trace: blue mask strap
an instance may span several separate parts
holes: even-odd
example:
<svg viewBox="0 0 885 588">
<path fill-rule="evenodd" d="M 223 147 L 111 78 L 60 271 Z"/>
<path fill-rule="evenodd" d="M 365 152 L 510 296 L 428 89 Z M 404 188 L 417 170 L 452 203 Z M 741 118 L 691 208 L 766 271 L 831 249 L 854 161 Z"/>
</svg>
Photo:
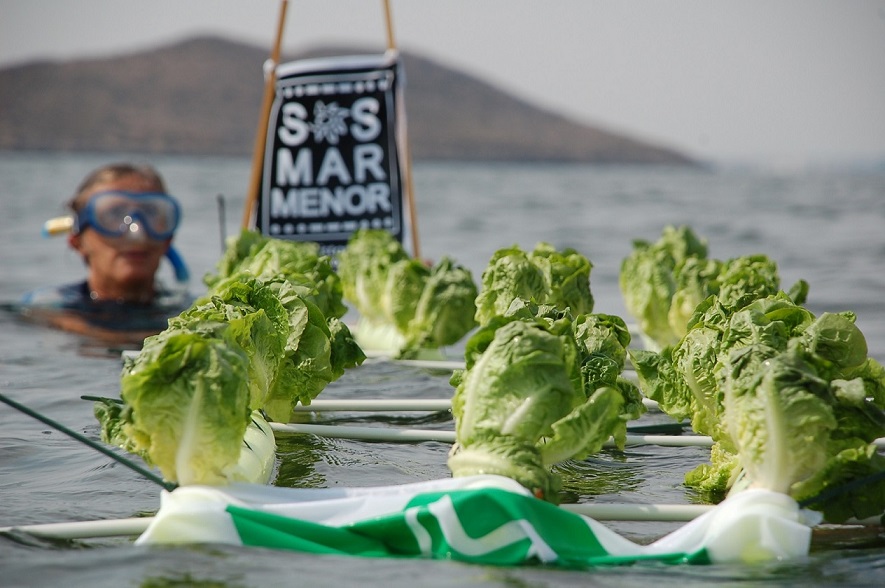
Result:
<svg viewBox="0 0 885 588">
<path fill-rule="evenodd" d="M 183 283 L 189 281 L 189 271 L 183 259 L 175 249 L 170 246 L 166 254 L 167 259 L 171 264 L 174 270 L 176 279 L 179 283 Z"/>
</svg>

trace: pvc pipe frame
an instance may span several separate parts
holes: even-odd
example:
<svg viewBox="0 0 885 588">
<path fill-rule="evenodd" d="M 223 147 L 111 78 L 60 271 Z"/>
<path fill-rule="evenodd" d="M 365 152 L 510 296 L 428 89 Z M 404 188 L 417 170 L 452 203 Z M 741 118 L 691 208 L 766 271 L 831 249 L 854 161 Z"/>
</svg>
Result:
<svg viewBox="0 0 885 588">
<path fill-rule="evenodd" d="M 451 444 L 455 442 L 455 432 L 443 430 L 386 428 L 337 425 L 326 425 L 291 423 L 270 423 L 272 430 L 277 434 L 310 434 L 322 437 L 371 441 L 410 442 L 439 442 Z M 681 447 L 693 446 L 700 447 L 710 447 L 713 443 L 711 437 L 690 435 L 686 436 L 664 435 L 626 435 L 626 446 L 656 445 L 660 446 Z M 603 446 L 608 448 L 616 446 L 611 439 Z"/>
<path fill-rule="evenodd" d="M 360 440 L 406 442 L 416 442 L 435 441 L 449 443 L 455 443 L 455 433 L 451 431 L 420 429 L 407 429 L 290 423 L 273 423 L 269 425 L 276 433 L 291 434 L 311 434 L 333 438 L 346 438 Z M 295 412 L 351 411 L 356 412 L 389 411 L 442 411 L 451 409 L 451 401 L 447 399 L 365 399 L 361 400 L 315 400 L 308 406 L 296 406 Z M 669 447 L 712 447 L 713 441 L 710 436 L 689 435 L 627 435 L 626 446 L 653 445 Z M 658 403 L 644 398 L 643 403 L 649 408 L 656 408 Z M 885 437 L 873 441 L 877 447 L 885 448 Z M 610 441 L 604 447 L 613 447 L 614 443 Z"/>
<path fill-rule="evenodd" d="M 130 518 L 89 521 L 80 521 L 0 527 L 0 534 L 14 532 L 26 533 L 39 537 L 67 540 L 141 535 L 152 521 L 153 517 Z M 559 506 L 565 510 L 590 517 L 599 521 L 644 521 L 667 522 L 688 522 L 712 509 L 713 505 L 685 505 L 597 504 L 582 503 L 584 504 L 564 504 Z"/>
</svg>

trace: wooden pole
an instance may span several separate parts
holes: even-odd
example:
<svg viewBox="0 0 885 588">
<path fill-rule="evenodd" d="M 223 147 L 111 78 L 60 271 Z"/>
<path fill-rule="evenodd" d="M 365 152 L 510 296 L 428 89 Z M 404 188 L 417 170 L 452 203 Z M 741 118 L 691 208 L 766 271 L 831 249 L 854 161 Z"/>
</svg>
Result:
<svg viewBox="0 0 885 588">
<path fill-rule="evenodd" d="M 403 169 L 404 183 L 406 191 L 406 199 L 409 210 L 409 214 L 411 229 L 412 246 L 414 257 L 420 259 L 420 241 L 419 237 L 412 174 L 411 156 L 408 137 L 408 133 L 404 132 L 402 136 L 403 146 Z M 387 33 L 388 50 L 392 50 L 396 49 L 396 45 L 393 27 L 392 11 L 390 4 L 390 0 L 383 0 L 384 4 Z"/>
<path fill-rule="evenodd" d="M 387 36 L 387 47 L 392 50 L 396 48 L 396 44 L 393 29 L 392 12 L 390 4 L 390 0 L 383 0 L 384 2 L 386 24 Z"/>
<path fill-rule="evenodd" d="M 242 223 L 242 229 L 249 229 L 252 223 L 252 219 L 259 196 L 261 180 L 261 175 L 264 159 L 268 123 L 271 109 L 275 95 L 275 74 L 272 70 L 265 80 L 264 92 L 254 147 L 250 183 L 244 208 Z M 277 32 L 270 59 L 274 69 L 279 62 L 288 0 L 281 0 Z"/>
</svg>

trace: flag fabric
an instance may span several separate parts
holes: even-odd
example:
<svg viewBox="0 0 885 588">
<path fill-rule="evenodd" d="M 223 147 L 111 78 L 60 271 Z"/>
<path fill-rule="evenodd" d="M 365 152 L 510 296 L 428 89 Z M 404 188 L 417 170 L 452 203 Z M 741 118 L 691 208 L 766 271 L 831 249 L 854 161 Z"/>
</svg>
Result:
<svg viewBox="0 0 885 588">
<path fill-rule="evenodd" d="M 750 562 L 801 557 L 809 552 L 812 525 L 820 522 L 783 494 L 751 489 L 730 498 L 709 512 L 649 545 L 635 544 L 597 521 L 536 498 L 516 482 L 499 476 L 472 476 L 393 486 L 356 488 L 292 489 L 239 483 L 224 487 L 185 486 L 163 494 L 160 511 L 136 542 L 140 545 L 179 543 L 221 543 L 314 553 L 371 557 L 445 559 L 502 566 L 541 564 L 572 568 L 628 564 L 648 560 L 672 563 Z"/>
<path fill-rule="evenodd" d="M 345 246 L 350 235 L 359 228 L 385 229 L 396 237 L 407 250 L 411 250 L 411 232 L 407 183 L 403 181 L 406 158 L 406 125 L 401 62 L 397 50 L 390 50 L 380 55 L 357 55 L 305 59 L 279 65 L 275 70 L 275 96 L 269 118 L 256 220 L 258 232 L 276 238 L 318 242 L 323 253 L 331 254 Z"/>
</svg>

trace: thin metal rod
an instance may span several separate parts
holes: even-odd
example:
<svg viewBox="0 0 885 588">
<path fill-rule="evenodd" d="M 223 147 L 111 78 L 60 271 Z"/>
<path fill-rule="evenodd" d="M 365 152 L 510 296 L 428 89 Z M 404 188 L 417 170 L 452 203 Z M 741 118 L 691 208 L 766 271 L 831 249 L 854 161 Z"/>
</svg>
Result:
<svg viewBox="0 0 885 588">
<path fill-rule="evenodd" d="M 33 410 L 11 399 L 0 393 L 0 400 L 15 409 L 50 426 L 59 431 L 107 456 L 138 473 L 167 490 L 172 490 L 176 488 L 177 484 L 166 481 L 152 472 L 117 454 L 105 446 L 96 442 Z"/>
<path fill-rule="evenodd" d="M 220 238 L 221 249 L 222 255 L 226 250 L 226 242 L 227 238 L 226 229 L 226 206 L 225 199 L 223 194 L 218 194 L 216 198 L 217 202 L 219 216 Z"/>
</svg>

